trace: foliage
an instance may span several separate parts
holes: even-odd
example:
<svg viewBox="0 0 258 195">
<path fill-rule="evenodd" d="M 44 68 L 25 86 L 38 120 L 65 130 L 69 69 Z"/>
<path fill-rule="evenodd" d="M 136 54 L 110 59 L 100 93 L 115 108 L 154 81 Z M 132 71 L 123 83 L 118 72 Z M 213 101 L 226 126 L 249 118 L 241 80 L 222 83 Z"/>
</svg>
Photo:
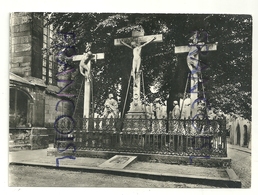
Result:
<svg viewBox="0 0 258 195">
<path fill-rule="evenodd" d="M 175 99 L 179 98 L 184 91 L 187 75 L 189 71 L 186 62 L 186 54 L 174 54 L 174 46 L 188 45 L 190 35 L 192 31 L 207 32 L 209 43 L 218 42 L 218 50 L 201 54 L 200 58 L 203 69 L 202 73 L 205 81 L 205 93 L 210 102 L 211 106 L 220 108 L 226 113 L 233 112 L 251 120 L 251 90 L 252 52 L 252 18 L 248 15 L 238 15 L 212 14 L 208 15 L 188 14 L 158 14 L 104 13 L 45 13 L 44 16 L 48 21 L 47 25 L 52 23 L 56 32 L 72 32 L 76 35 L 75 40 L 76 54 L 81 54 L 84 52 L 86 43 L 92 43 L 91 52 L 96 53 L 105 52 L 105 60 L 98 61 L 92 65 L 92 74 L 94 78 L 94 101 L 97 111 L 101 112 L 103 105 L 108 93 L 112 92 L 121 100 L 120 105 L 120 111 L 124 102 L 131 68 L 132 54 L 126 47 L 119 46 L 119 47 L 114 46 L 114 39 L 119 38 L 130 37 L 132 30 L 142 26 L 145 31 L 145 35 L 163 34 L 163 42 L 151 44 L 143 48 L 142 55 L 142 63 L 141 67 L 144 72 L 144 86 L 148 102 L 152 102 L 157 97 L 164 101 L 169 94 L 168 105 L 169 110 L 171 110 L 171 102 Z M 149 88 L 154 84 L 158 89 L 158 93 L 152 93 Z M 127 110 L 130 102 L 130 97 L 127 98 Z M 58 40 L 54 40 L 52 45 L 56 45 Z M 121 85 L 121 89 L 117 88 Z"/>
</svg>

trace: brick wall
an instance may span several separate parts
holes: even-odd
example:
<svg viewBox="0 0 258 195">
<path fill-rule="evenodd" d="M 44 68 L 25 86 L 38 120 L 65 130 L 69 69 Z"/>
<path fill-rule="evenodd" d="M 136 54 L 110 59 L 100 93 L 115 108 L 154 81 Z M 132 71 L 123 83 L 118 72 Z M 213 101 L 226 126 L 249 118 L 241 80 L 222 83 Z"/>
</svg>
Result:
<svg viewBox="0 0 258 195">
<path fill-rule="evenodd" d="M 238 145 L 237 140 L 237 139 L 241 139 L 238 141 L 240 141 L 239 145 L 241 146 L 245 146 L 246 147 L 251 148 L 251 121 L 244 119 L 240 117 L 231 117 L 230 120 L 229 124 L 230 130 L 230 136 L 229 140 L 231 144 Z M 244 143 L 245 136 L 247 136 L 247 141 L 246 146 Z M 238 138 L 237 128 L 239 128 L 240 133 Z M 245 127 L 246 125 L 247 134 L 245 134 Z"/>
<path fill-rule="evenodd" d="M 54 124 L 57 117 L 62 115 L 64 114 L 71 115 L 71 108 L 69 104 L 65 102 L 59 104 L 57 111 L 55 110 L 57 104 L 60 100 L 55 94 L 47 93 L 45 95 L 45 127 L 47 127 L 48 131 L 49 139 L 49 143 L 54 143 L 55 141 L 56 136 L 56 132 L 54 128 Z"/>
<path fill-rule="evenodd" d="M 45 99 L 44 89 L 42 89 L 38 87 L 37 86 L 34 93 L 35 98 L 33 108 L 34 106 L 33 117 L 33 126 L 36 127 L 43 127 L 44 125 L 44 117 Z"/>
<path fill-rule="evenodd" d="M 42 78 L 42 60 L 43 56 L 42 56 L 43 38 L 43 20 L 40 18 L 35 16 L 35 14 L 33 14 L 32 17 L 32 40 L 31 38 L 32 44 L 32 56 L 33 56 L 32 60 L 31 73 L 33 77 Z"/>
<path fill-rule="evenodd" d="M 10 16 L 10 64 L 11 72 L 23 77 L 26 76 L 33 76 L 41 79 L 42 71 L 42 54 L 41 50 L 43 45 L 43 25 L 42 20 L 37 17 L 32 13 L 28 13 L 20 12 L 18 13 L 11 13 Z"/>
<path fill-rule="evenodd" d="M 58 107 L 57 111 L 55 110 L 58 102 L 60 100 L 56 95 L 52 94 L 46 94 L 45 97 L 45 126 L 48 127 L 53 127 L 55 120 L 58 116 L 65 114 L 69 115 L 73 114 L 71 112 L 71 107 L 69 103 L 65 102 L 61 102 Z"/>
<path fill-rule="evenodd" d="M 32 26 L 32 14 L 30 13 L 12 13 L 10 16 L 10 47 L 11 45 L 10 53 L 11 51 L 10 58 L 10 62 L 11 72 L 12 72 L 20 76 L 30 76 L 31 74 L 32 50 L 32 30 L 31 32 Z"/>
<path fill-rule="evenodd" d="M 43 83 L 42 76 L 42 62 L 43 32 L 43 21 L 41 17 L 40 13 L 32 13 L 19 12 L 15 13 L 10 13 L 10 40 L 9 44 L 10 48 L 9 50 L 10 54 L 10 71 L 15 74 L 28 79 L 36 83 Z M 34 86 L 30 86 L 27 90 L 34 98 L 33 102 L 30 108 L 31 117 L 32 125 L 35 127 L 48 127 L 49 131 L 52 136 L 53 126 L 56 118 L 62 114 L 66 114 L 70 115 L 71 106 L 67 103 L 60 103 L 57 111 L 55 111 L 56 104 L 60 99 L 56 94 L 56 92 L 50 93 L 46 91 L 46 86 L 37 84 Z M 67 83 L 62 83 L 59 87 L 63 87 Z M 20 87 L 25 88 L 22 83 Z M 36 77 L 40 79 L 32 79 Z M 59 91 L 58 87 L 57 91 Z"/>
</svg>

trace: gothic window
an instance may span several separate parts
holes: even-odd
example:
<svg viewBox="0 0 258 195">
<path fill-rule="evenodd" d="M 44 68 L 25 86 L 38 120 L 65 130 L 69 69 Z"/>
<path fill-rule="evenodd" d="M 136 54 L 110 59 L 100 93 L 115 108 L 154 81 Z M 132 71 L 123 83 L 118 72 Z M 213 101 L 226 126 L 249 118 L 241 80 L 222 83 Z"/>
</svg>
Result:
<svg viewBox="0 0 258 195">
<path fill-rule="evenodd" d="M 46 48 L 45 52 L 43 52 L 43 56 L 42 71 L 42 79 L 46 82 L 44 83 L 49 84 L 56 85 L 56 81 L 54 75 L 55 75 L 55 71 L 56 63 L 54 59 L 54 56 L 49 49 L 53 40 L 53 26 L 51 25 L 49 26 L 44 26 L 43 31 L 43 48 Z M 45 25 L 45 22 L 44 23 Z"/>
<path fill-rule="evenodd" d="M 9 109 L 9 126 L 12 127 L 26 127 L 31 126 L 32 116 L 32 102 L 29 96 L 22 91 L 12 88 L 10 90 Z"/>
</svg>

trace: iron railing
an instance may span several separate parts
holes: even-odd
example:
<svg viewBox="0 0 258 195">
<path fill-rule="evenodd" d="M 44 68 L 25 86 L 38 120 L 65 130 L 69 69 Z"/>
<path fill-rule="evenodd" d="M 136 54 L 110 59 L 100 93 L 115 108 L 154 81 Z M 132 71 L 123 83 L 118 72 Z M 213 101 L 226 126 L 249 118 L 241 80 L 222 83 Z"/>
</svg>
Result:
<svg viewBox="0 0 258 195">
<path fill-rule="evenodd" d="M 174 155 L 195 156 L 227 156 L 226 129 L 226 121 L 221 119 L 219 120 L 195 120 L 187 119 L 183 120 L 163 119 L 109 119 L 99 118 L 89 119 L 85 118 L 67 119 L 64 118 L 54 125 L 56 130 L 57 130 L 55 142 L 55 147 L 62 148 L 67 148 L 67 142 L 73 142 L 77 149 L 86 150 L 92 150 L 113 151 L 122 152 L 145 153 L 150 153 Z"/>
</svg>

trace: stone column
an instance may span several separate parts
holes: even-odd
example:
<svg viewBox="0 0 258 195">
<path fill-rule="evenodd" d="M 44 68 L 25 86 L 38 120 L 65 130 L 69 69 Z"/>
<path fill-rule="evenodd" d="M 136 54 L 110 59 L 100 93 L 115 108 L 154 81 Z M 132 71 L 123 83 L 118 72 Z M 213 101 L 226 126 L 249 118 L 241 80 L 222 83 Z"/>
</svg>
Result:
<svg viewBox="0 0 258 195">
<path fill-rule="evenodd" d="M 125 115 L 126 118 L 144 118 L 146 117 L 146 113 L 144 107 L 144 106 L 141 101 L 140 95 L 141 81 L 141 72 L 137 72 L 136 75 L 135 80 L 133 84 L 133 100 L 130 105 L 130 110 L 129 108 L 128 114 Z"/>
</svg>

